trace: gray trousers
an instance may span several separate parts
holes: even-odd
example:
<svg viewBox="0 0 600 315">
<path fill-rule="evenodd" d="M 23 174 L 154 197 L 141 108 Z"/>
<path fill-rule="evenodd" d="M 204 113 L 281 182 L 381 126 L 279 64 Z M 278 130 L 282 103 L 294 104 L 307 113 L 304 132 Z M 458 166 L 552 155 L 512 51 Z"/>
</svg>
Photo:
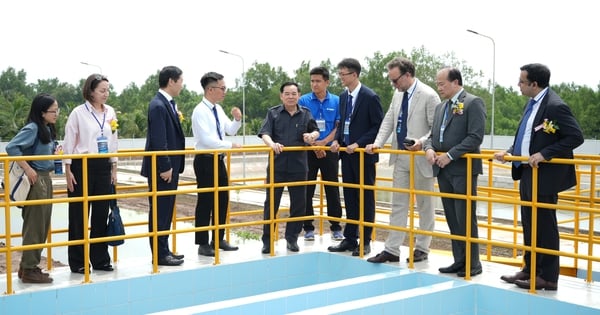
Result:
<svg viewBox="0 0 600 315">
<path fill-rule="evenodd" d="M 392 208 L 390 216 L 390 226 L 406 227 L 408 219 L 409 197 L 408 193 L 393 192 L 392 195 Z M 435 219 L 433 197 L 425 195 L 417 195 L 416 200 L 416 204 L 419 215 L 419 230 L 430 231 L 434 231 Z M 398 158 L 394 164 L 393 179 L 393 188 L 410 188 L 410 174 L 409 167 L 403 159 Z M 401 231 L 390 231 L 385 243 L 385 251 L 393 255 L 400 256 L 400 247 L 404 241 L 406 233 Z M 424 177 L 419 170 L 415 167 L 414 178 L 414 186 L 416 190 L 433 191 L 434 187 L 434 177 Z M 429 248 L 432 238 L 430 235 L 417 234 L 415 248 L 427 253 L 429 252 Z"/>
<path fill-rule="evenodd" d="M 22 212 L 23 223 L 22 228 L 22 245 L 42 244 L 45 243 L 47 238 L 50 227 L 52 210 L 52 203 L 40 205 L 31 205 L 23 207 Z M 26 200 L 53 199 L 53 190 L 52 181 L 48 171 L 37 171 L 38 177 L 36 182 L 32 187 Z M 31 269 L 36 267 L 40 264 L 42 249 L 36 249 L 23 251 L 20 266 L 21 269 Z"/>
</svg>

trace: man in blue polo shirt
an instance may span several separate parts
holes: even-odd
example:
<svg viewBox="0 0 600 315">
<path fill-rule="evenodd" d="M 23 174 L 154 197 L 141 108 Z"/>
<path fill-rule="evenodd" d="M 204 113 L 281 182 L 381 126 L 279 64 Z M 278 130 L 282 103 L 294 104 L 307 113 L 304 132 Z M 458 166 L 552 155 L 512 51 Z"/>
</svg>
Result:
<svg viewBox="0 0 600 315">
<path fill-rule="evenodd" d="M 299 99 L 298 104 L 305 107 L 309 108 L 320 130 L 320 135 L 313 145 L 318 146 L 324 146 L 329 145 L 335 136 L 337 126 L 340 120 L 339 111 L 339 96 L 330 93 L 327 89 L 329 85 L 329 71 L 324 67 L 319 66 L 310 70 L 310 79 L 312 92 L 305 94 Z M 339 154 L 327 150 L 315 150 L 308 152 L 307 156 L 308 168 L 308 180 L 315 180 L 320 169 L 322 181 L 338 182 L 339 162 Z M 327 215 L 333 217 L 340 218 L 342 214 L 339 189 L 337 186 L 325 185 L 325 189 L 327 205 Z M 315 190 L 315 185 L 308 185 L 306 191 L 306 216 L 314 215 L 313 201 L 313 197 Z M 332 239 L 337 240 L 344 239 L 339 221 L 330 220 L 330 229 L 332 233 Z M 314 231 L 313 220 L 306 220 L 303 226 L 305 233 L 304 237 L 306 241 L 314 241 Z"/>
</svg>

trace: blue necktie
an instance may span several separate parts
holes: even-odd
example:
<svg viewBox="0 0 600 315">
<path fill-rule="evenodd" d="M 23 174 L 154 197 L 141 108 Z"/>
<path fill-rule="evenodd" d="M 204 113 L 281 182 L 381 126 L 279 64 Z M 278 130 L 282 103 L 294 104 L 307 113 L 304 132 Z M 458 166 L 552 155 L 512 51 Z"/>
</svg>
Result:
<svg viewBox="0 0 600 315">
<path fill-rule="evenodd" d="M 219 139 L 222 140 L 222 136 L 220 127 L 220 123 L 218 118 L 217 109 L 216 111 L 216 106 L 217 105 L 213 106 L 212 110 L 215 117 L 216 122 L 217 132 L 219 136 Z"/>
<path fill-rule="evenodd" d="M 532 108 L 536 101 L 532 98 L 529 102 L 527 106 L 523 117 L 520 124 L 516 137 L 515 143 L 513 149 L 512 155 L 517 156 L 521 156 L 522 150 L 522 143 L 526 128 L 527 122 L 532 112 Z M 519 167 L 521 163 L 520 161 L 514 161 L 513 164 L 515 167 Z"/>
<path fill-rule="evenodd" d="M 353 108 L 352 100 L 352 96 L 349 92 L 348 95 L 346 103 L 346 121 L 348 121 L 349 123 L 352 114 Z M 346 145 L 346 146 L 351 144 L 349 138 L 349 131 L 348 129 L 348 134 L 344 136 L 344 141 Z"/>
<path fill-rule="evenodd" d="M 408 106 L 408 92 L 404 92 L 404 93 L 401 105 L 401 111 L 398 117 L 397 135 L 398 149 L 404 149 L 403 142 L 407 135 L 407 128 Z"/>
<path fill-rule="evenodd" d="M 176 104 L 174 100 L 175 99 L 172 99 L 169 101 L 172 106 L 172 109 L 175 114 L 177 114 L 176 105 Z"/>
<path fill-rule="evenodd" d="M 445 128 L 446 127 L 449 114 L 449 111 L 452 106 L 453 103 L 452 100 L 448 100 L 445 106 L 444 110 L 444 114 L 442 122 L 440 129 L 440 135 L 439 139 L 440 143 L 443 143 L 443 140 Z"/>
</svg>

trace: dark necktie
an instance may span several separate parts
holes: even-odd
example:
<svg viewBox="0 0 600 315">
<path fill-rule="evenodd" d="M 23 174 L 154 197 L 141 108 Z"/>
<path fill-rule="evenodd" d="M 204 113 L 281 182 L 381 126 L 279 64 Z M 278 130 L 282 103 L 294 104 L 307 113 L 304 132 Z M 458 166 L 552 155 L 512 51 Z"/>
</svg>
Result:
<svg viewBox="0 0 600 315">
<path fill-rule="evenodd" d="M 352 99 L 353 98 L 351 94 L 349 92 L 348 95 L 346 103 L 346 122 L 348 125 L 348 134 L 345 135 L 344 140 L 344 141 L 346 145 L 350 145 L 349 134 L 349 122 L 352 115 L 353 108 Z"/>
<path fill-rule="evenodd" d="M 404 92 L 404 93 L 401 105 L 401 110 L 398 117 L 397 136 L 398 148 L 404 149 L 403 142 L 407 135 L 407 127 L 408 105 L 408 91 Z"/>
<path fill-rule="evenodd" d="M 516 137 L 515 143 L 513 149 L 512 155 L 517 156 L 522 156 L 522 144 L 523 138 L 525 134 L 527 123 L 532 112 L 532 108 L 536 101 L 532 98 L 529 102 L 527 106 L 523 117 L 520 124 Z M 515 167 L 519 167 L 521 163 L 520 161 L 514 161 L 513 164 Z"/>
<path fill-rule="evenodd" d="M 213 106 L 212 110 L 215 117 L 216 122 L 217 132 L 219 136 L 219 139 L 222 140 L 222 135 L 221 133 L 220 124 L 217 112 L 216 106 L 217 105 Z"/>
<path fill-rule="evenodd" d="M 450 110 L 452 106 L 453 103 L 452 100 L 448 100 L 445 106 L 444 110 L 444 114 L 442 122 L 440 129 L 440 143 L 443 143 L 444 132 L 447 124 L 447 122 L 450 116 Z"/>
<path fill-rule="evenodd" d="M 173 112 L 176 114 L 177 114 L 176 105 L 175 101 L 173 100 L 175 99 L 172 99 L 169 101 L 172 107 Z"/>
</svg>

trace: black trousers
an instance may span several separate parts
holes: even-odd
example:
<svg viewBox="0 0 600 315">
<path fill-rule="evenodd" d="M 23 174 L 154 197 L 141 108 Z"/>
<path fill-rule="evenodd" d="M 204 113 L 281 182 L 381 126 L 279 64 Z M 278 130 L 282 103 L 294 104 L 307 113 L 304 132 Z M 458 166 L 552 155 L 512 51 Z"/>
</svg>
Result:
<svg viewBox="0 0 600 315">
<path fill-rule="evenodd" d="M 87 176 L 88 194 L 90 196 L 111 194 L 111 165 L 108 158 L 100 159 L 88 159 L 88 172 Z M 90 238 L 105 237 L 106 233 L 107 221 L 109 209 L 109 200 L 89 201 L 88 215 L 91 217 L 90 222 Z M 68 207 L 69 217 L 69 240 L 78 240 L 83 239 L 84 235 L 83 222 L 83 202 L 70 202 Z M 111 263 L 107 243 L 90 243 L 90 255 L 89 260 L 94 268 L 98 268 Z M 84 255 L 84 250 L 83 245 L 73 245 L 68 247 L 68 257 L 69 265 L 72 271 L 76 271 L 84 265 L 87 259 Z M 77 182 L 72 193 L 68 191 L 68 197 L 79 197 L 83 196 L 83 182 L 82 161 L 79 159 L 73 159 L 70 168 Z"/>
<path fill-rule="evenodd" d="M 559 250 L 560 241 L 556 213 L 556 209 L 541 208 L 537 208 L 537 223 L 536 246 L 548 249 Z M 560 270 L 559 256 L 539 253 L 536 253 L 536 274 L 547 281 L 554 282 L 558 281 Z M 532 208 L 528 206 L 522 206 L 521 210 L 524 244 L 530 247 L 532 238 Z M 524 167 L 520 183 L 520 196 L 522 201 L 532 201 L 532 170 L 528 167 Z M 558 200 L 558 194 L 540 194 L 538 191 L 537 201 L 543 203 L 556 204 Z M 531 263 L 531 251 L 525 251 L 524 255 L 525 265 L 524 272 L 530 273 Z"/>
<path fill-rule="evenodd" d="M 349 183 L 358 184 L 360 181 L 360 176 L 359 153 L 349 154 L 341 151 L 342 178 L 344 183 Z M 359 220 L 360 216 L 360 190 L 357 188 L 344 187 L 343 190 L 346 209 L 346 215 L 348 219 Z M 374 191 L 369 189 L 364 189 L 364 222 L 374 222 L 375 216 L 375 200 Z M 375 163 L 364 163 L 364 185 L 374 185 L 376 174 Z M 359 235 L 359 229 L 357 224 L 346 223 L 344 230 L 344 236 L 347 241 L 352 242 L 357 242 Z M 372 227 L 364 227 L 364 245 L 369 245 L 371 240 Z"/>
<path fill-rule="evenodd" d="M 471 201 L 471 218 L 470 222 L 466 222 L 466 211 L 467 205 L 466 200 L 462 199 L 448 198 L 442 198 L 442 203 L 444 208 L 444 212 L 451 234 L 454 235 L 466 236 L 466 230 L 467 224 L 470 224 L 471 230 L 471 238 L 478 238 L 478 229 L 476 211 L 476 201 Z M 438 183 L 440 192 L 466 195 L 467 181 L 467 176 L 454 176 L 450 174 L 443 169 L 441 169 L 438 175 Z M 462 264 L 466 264 L 466 242 L 461 240 L 451 240 L 454 263 Z M 472 268 L 480 266 L 479 253 L 479 243 L 471 243 L 471 252 L 470 256 Z M 471 194 L 476 197 L 477 181 L 477 175 L 471 177 Z"/>
<path fill-rule="evenodd" d="M 209 226 L 212 216 L 212 224 L 216 225 L 215 219 L 218 218 L 218 223 L 222 224 L 226 223 L 227 214 L 229 199 L 229 191 L 220 191 L 218 194 L 218 210 L 215 216 L 215 196 L 214 192 L 205 192 L 197 194 L 197 202 L 195 210 L 195 227 L 202 227 Z M 194 171 L 198 188 L 214 187 L 215 174 L 213 165 L 214 159 L 213 155 L 207 154 L 200 154 L 195 156 L 194 161 Z M 217 174 L 219 187 L 224 187 L 229 185 L 228 176 L 225 164 L 222 158 L 219 158 Z M 209 238 L 208 231 L 200 231 L 195 233 L 195 244 L 205 245 L 209 243 Z M 218 237 L 221 242 L 224 238 L 225 230 L 220 228 Z M 214 230 L 211 237 L 214 242 L 216 236 Z"/>
<path fill-rule="evenodd" d="M 324 158 L 318 159 L 313 151 L 307 152 L 308 172 L 308 176 L 307 180 L 315 180 L 319 171 L 321 172 L 321 179 L 325 181 L 338 182 L 339 162 L 339 157 L 338 153 L 327 151 Z M 325 190 L 327 206 L 327 216 L 340 218 L 342 215 L 342 209 L 340 199 L 339 187 L 335 186 L 325 185 L 324 190 Z M 306 197 L 306 216 L 314 215 L 313 198 L 316 187 L 316 185 L 308 185 Z M 330 220 L 330 231 L 340 231 L 341 227 L 339 221 Z M 315 229 L 313 225 L 313 220 L 306 220 L 304 223 L 304 231 L 311 231 Z"/>
<path fill-rule="evenodd" d="M 171 226 L 172 220 L 176 197 L 176 195 L 169 195 L 165 196 L 157 196 L 157 230 L 160 231 L 170 230 Z M 165 181 L 160 177 L 160 173 L 156 170 L 157 191 L 176 190 L 178 189 L 179 174 L 178 170 L 183 162 L 183 156 L 169 156 L 173 170 L 171 183 Z M 157 247 L 159 260 L 171 254 L 168 242 L 168 235 L 164 235 L 158 237 Z M 151 195 L 149 198 L 149 231 L 153 232 L 153 203 Z M 152 175 L 149 175 L 148 180 L 149 191 L 151 191 L 152 183 Z M 151 250 L 153 245 L 153 236 L 148 237 Z"/>
<path fill-rule="evenodd" d="M 288 190 L 290 201 L 290 217 L 300 217 L 305 215 L 306 211 L 306 186 L 288 186 Z M 275 183 L 298 181 L 306 181 L 306 172 L 296 172 L 274 171 Z M 287 241 L 296 242 L 299 234 L 302 229 L 303 221 L 294 221 L 286 223 L 285 237 Z M 276 218 L 279 207 L 284 187 L 276 187 L 274 190 L 274 214 Z M 266 199 L 264 205 L 264 220 L 270 220 L 270 199 L 272 198 L 269 187 L 266 190 Z M 263 228 L 263 234 L 262 238 L 263 244 L 269 244 L 271 230 L 269 224 L 265 224 Z M 267 169 L 267 183 L 270 183 L 269 172 Z"/>
</svg>

